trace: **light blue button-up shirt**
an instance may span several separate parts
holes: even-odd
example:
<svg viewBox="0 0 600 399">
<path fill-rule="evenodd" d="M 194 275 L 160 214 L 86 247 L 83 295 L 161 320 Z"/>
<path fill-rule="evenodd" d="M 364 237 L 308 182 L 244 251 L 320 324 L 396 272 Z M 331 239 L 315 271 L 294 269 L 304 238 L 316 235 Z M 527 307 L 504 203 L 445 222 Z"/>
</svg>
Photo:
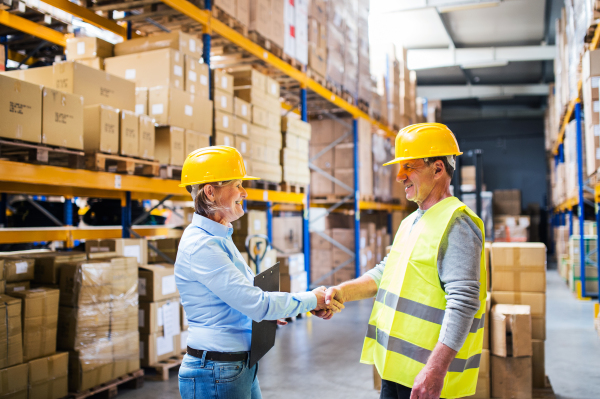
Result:
<svg viewBox="0 0 600 399">
<path fill-rule="evenodd" d="M 193 349 L 223 352 L 250 351 L 252 321 L 272 320 L 292 316 L 315 309 L 317 303 L 316 296 L 311 292 L 295 293 L 265 292 L 253 285 L 254 274 L 245 261 L 231 239 L 233 229 L 194 213 L 192 222 L 186 229 L 180 241 L 175 267 L 176 282 L 189 325 L 187 345 Z"/>
</svg>

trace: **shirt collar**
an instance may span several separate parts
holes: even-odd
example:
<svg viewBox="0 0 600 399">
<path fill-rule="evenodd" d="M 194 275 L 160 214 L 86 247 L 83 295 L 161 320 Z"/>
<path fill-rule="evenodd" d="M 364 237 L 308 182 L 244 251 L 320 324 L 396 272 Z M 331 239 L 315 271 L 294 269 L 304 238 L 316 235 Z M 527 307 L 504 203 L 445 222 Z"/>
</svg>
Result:
<svg viewBox="0 0 600 399">
<path fill-rule="evenodd" d="M 215 236 L 220 236 L 226 238 L 232 235 L 233 231 L 231 224 L 229 224 L 229 227 L 216 222 L 194 212 L 192 224 L 196 226 Z"/>
</svg>

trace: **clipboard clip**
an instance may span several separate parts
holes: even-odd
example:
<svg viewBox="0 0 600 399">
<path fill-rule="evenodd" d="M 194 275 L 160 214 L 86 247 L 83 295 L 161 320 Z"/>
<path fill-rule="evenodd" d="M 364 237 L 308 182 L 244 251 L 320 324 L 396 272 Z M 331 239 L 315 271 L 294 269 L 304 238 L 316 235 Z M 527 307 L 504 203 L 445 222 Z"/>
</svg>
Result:
<svg viewBox="0 0 600 399">
<path fill-rule="evenodd" d="M 256 272 L 258 275 L 261 271 L 261 263 L 265 256 L 268 251 L 272 249 L 272 247 L 268 236 L 261 234 L 255 234 L 253 235 L 247 235 L 245 242 L 245 248 L 249 258 L 256 266 Z M 257 238 L 261 240 L 257 242 L 254 248 L 254 253 L 250 247 L 250 243 L 253 238 Z M 262 244 L 264 244 L 264 250 L 261 251 Z"/>
</svg>

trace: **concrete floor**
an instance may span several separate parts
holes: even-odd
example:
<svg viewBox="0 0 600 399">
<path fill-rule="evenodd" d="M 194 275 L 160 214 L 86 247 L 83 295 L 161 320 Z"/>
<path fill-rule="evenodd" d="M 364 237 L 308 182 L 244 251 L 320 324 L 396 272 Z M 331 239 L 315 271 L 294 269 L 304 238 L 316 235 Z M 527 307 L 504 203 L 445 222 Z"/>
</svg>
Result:
<svg viewBox="0 0 600 399">
<path fill-rule="evenodd" d="M 347 304 L 346 310 L 327 322 L 314 317 L 301 319 L 278 330 L 276 347 L 270 351 L 260 363 L 259 378 L 264 399 L 282 398 L 299 399 L 316 395 L 330 399 L 342 398 L 375 399 L 380 396 L 373 388 L 372 367 L 358 363 L 372 303 L 369 299 L 361 302 Z M 557 399 L 600 399 L 600 340 L 593 327 L 593 302 L 576 301 L 555 271 L 548 271 L 548 280 L 546 362 L 546 371 L 557 395 Z M 118 396 L 124 399 L 179 398 L 176 374 L 173 370 L 169 382 L 146 382 L 144 388 L 134 391 L 124 391 Z"/>
</svg>

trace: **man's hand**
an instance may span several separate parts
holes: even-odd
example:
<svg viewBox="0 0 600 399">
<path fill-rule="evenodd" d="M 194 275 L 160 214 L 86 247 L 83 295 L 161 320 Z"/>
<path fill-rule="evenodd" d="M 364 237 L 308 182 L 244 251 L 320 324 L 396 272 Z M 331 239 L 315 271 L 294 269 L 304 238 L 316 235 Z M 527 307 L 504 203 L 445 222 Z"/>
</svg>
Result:
<svg viewBox="0 0 600 399">
<path fill-rule="evenodd" d="M 340 311 L 345 308 L 343 304 L 336 300 L 335 299 L 331 300 L 331 298 L 326 304 L 326 288 L 322 286 L 311 291 L 316 295 L 317 299 L 317 305 L 313 312 L 317 312 L 325 310 L 333 313 L 330 314 L 341 312 Z"/>
<path fill-rule="evenodd" d="M 345 301 L 343 298 L 342 289 L 338 286 L 334 286 L 326 290 L 325 297 L 325 304 L 328 305 L 333 301 L 343 305 Z M 314 310 L 310 312 L 316 316 L 325 320 L 328 320 L 332 318 L 334 313 L 333 311 L 325 309 L 321 310 Z"/>
<path fill-rule="evenodd" d="M 416 377 L 414 383 L 411 394 L 410 399 L 439 399 L 442 389 L 446 372 L 441 370 L 435 370 L 426 365 Z"/>
</svg>

